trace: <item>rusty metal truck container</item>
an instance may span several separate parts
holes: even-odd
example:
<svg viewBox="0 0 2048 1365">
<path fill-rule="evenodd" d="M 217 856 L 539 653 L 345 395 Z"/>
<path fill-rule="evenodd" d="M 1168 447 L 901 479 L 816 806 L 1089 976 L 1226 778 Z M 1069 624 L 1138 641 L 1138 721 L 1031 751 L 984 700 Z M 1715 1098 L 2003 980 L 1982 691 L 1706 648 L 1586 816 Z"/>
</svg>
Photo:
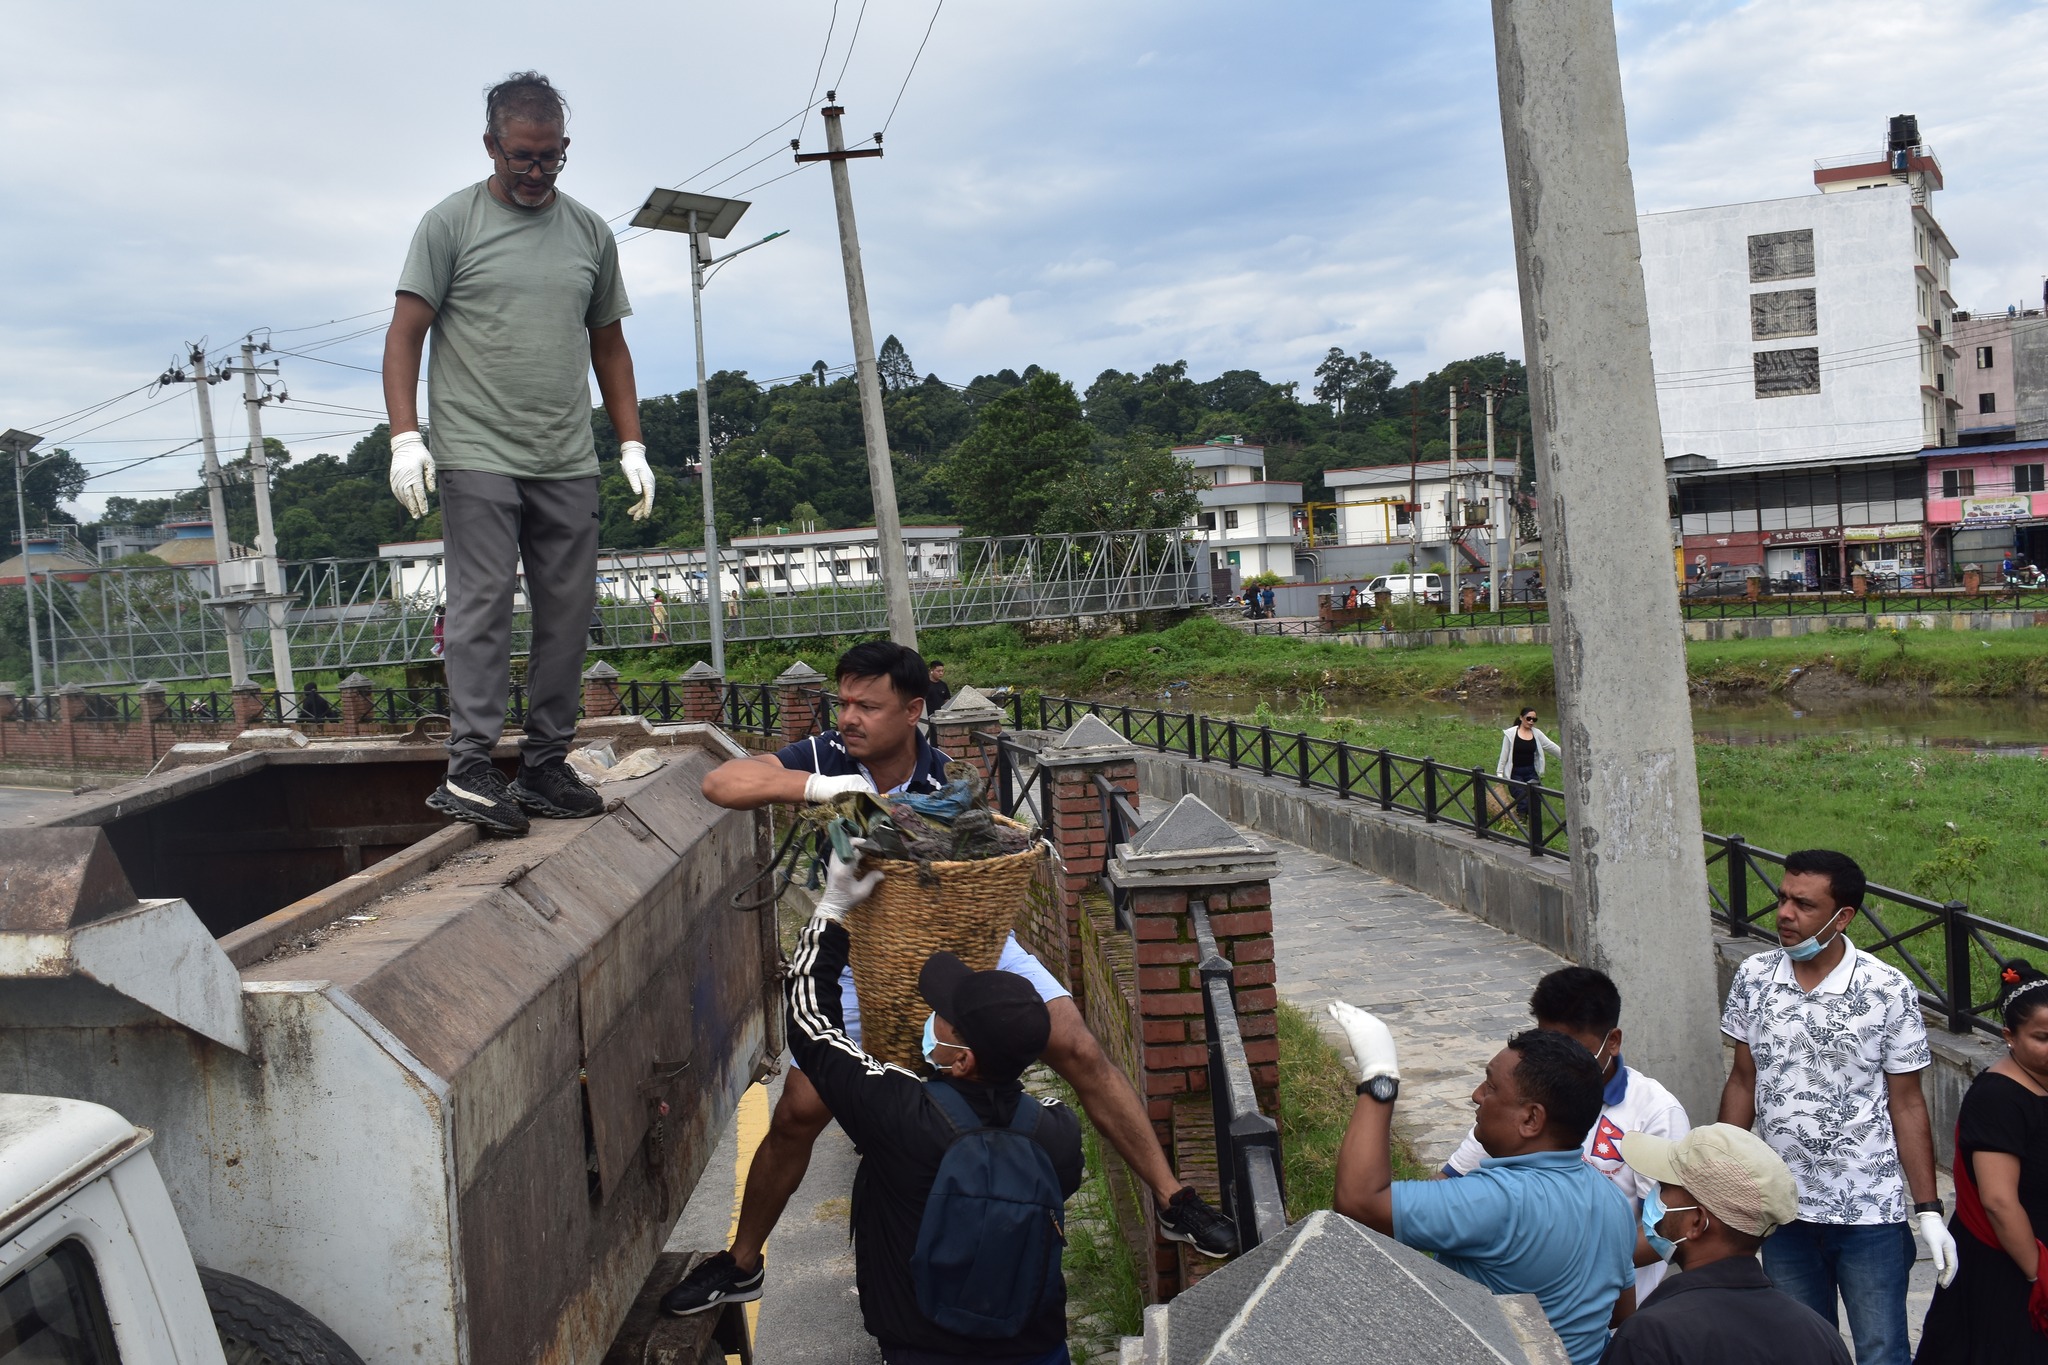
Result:
<svg viewBox="0 0 2048 1365">
<path fill-rule="evenodd" d="M 156 1131 L 158 1161 L 198 1262 L 282 1292 L 336 1330 L 367 1362 L 597 1362 L 655 1261 L 740 1093 L 778 1054 L 772 917 L 730 909 L 729 896 L 759 867 L 766 832 L 756 816 L 711 807 L 698 790 L 706 770 L 740 751 L 714 729 L 615 727 L 620 748 L 653 747 L 664 761 L 651 775 L 604 785 L 608 812 L 587 821 L 537 821 L 526 840 L 479 842 L 470 826 L 447 826 L 421 804 L 443 769 L 439 746 L 383 741 L 307 745 L 297 737 L 54 806 L 31 828 L 0 833 L 0 1089 L 95 1100 Z"/>
</svg>

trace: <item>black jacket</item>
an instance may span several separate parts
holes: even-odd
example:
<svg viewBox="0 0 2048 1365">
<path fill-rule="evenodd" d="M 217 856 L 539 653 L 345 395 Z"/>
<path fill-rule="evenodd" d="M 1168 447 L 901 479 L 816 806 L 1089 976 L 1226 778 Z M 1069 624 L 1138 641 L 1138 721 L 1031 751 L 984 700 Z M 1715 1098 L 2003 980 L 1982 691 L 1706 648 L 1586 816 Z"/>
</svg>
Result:
<svg viewBox="0 0 2048 1365">
<path fill-rule="evenodd" d="M 794 1059 L 863 1155 L 853 1185 L 851 1222 L 856 1251 L 856 1280 L 865 1327 L 884 1346 L 974 1356 L 987 1362 L 1046 1354 L 1066 1339 L 1064 1282 L 1057 1280 L 1052 1301 L 1019 1337 L 999 1342 L 960 1336 L 941 1329 L 918 1311 L 911 1273 L 911 1259 L 925 1205 L 953 1131 L 916 1074 L 868 1056 L 843 1032 L 839 976 L 848 959 L 849 937 L 843 925 L 814 918 L 800 933 L 786 985 L 789 1042 Z M 1033 1136 L 1049 1153 L 1064 1196 L 1079 1188 L 1083 1167 L 1078 1121 L 1063 1104 L 1026 1097 L 1020 1084 L 987 1085 L 953 1082 L 978 1115 L 992 1125 L 1008 1124 L 1018 1103 L 1044 1103 L 1047 1111 Z"/>
<path fill-rule="evenodd" d="M 1851 1357 L 1838 1330 L 1807 1307 L 1775 1288 L 1755 1258 L 1736 1256 L 1697 1269 L 1668 1275 L 1638 1310 L 1615 1331 L 1600 1365 L 1833 1365 L 1851 1365 Z"/>
</svg>

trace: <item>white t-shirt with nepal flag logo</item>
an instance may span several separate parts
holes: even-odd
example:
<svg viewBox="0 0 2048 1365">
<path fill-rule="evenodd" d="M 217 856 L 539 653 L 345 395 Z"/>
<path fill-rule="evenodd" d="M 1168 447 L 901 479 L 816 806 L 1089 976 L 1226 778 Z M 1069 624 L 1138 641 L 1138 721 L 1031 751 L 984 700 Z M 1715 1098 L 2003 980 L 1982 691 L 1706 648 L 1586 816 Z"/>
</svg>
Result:
<svg viewBox="0 0 2048 1365">
<path fill-rule="evenodd" d="M 1584 1160 L 1612 1181 L 1638 1210 L 1655 1182 L 1629 1168 L 1622 1160 L 1619 1147 L 1621 1137 L 1628 1132 L 1643 1132 L 1675 1141 L 1689 1134 L 1691 1125 L 1681 1102 L 1657 1080 L 1627 1066 L 1620 1058 L 1603 1094 L 1603 1109 L 1584 1143 Z M 1478 1168 L 1488 1155 L 1470 1131 L 1443 1168 L 1446 1175 L 1463 1176 Z M 1666 1268 L 1660 1264 L 1637 1268 L 1637 1302 L 1639 1306 L 1661 1280 Z"/>
</svg>

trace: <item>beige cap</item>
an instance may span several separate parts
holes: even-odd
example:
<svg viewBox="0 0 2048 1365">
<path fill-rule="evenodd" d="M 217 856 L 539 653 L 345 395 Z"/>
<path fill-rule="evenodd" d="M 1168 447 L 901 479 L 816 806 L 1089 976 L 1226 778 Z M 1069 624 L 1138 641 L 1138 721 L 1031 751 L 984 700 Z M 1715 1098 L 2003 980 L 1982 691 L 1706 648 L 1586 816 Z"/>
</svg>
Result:
<svg viewBox="0 0 2048 1365">
<path fill-rule="evenodd" d="M 1659 1182 L 1682 1186 L 1709 1212 L 1741 1232 L 1760 1237 L 1798 1217 L 1798 1197 L 1791 1173 L 1777 1153 L 1751 1131 L 1717 1122 L 1693 1129 L 1687 1137 L 1676 1142 L 1645 1133 L 1627 1133 L 1620 1142 L 1622 1160 L 1633 1170 Z"/>
</svg>

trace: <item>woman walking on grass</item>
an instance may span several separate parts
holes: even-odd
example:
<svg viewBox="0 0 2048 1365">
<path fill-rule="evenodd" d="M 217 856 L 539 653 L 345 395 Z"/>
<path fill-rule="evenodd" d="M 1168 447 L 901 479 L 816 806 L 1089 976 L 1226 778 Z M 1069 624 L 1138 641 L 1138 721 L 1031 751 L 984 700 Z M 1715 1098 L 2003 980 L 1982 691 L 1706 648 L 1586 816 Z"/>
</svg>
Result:
<svg viewBox="0 0 2048 1365">
<path fill-rule="evenodd" d="M 1545 769 L 1544 751 L 1562 757 L 1560 747 L 1536 726 L 1537 713 L 1535 708 L 1526 706 L 1521 709 L 1516 725 L 1505 728 L 1495 776 L 1518 783 L 1531 784 L 1540 781 Z M 1525 786 L 1517 797 L 1517 808 L 1523 818 L 1527 818 L 1534 792 Z"/>
<path fill-rule="evenodd" d="M 2048 1254 L 2040 1239 L 2048 1235 L 2048 976 L 2017 959 L 2002 969 L 2000 1003 L 2008 1054 L 1976 1077 L 1961 1104 L 1955 1144 L 1956 1213 L 1950 1224 L 1958 1250 L 1958 1271 L 1952 1283 L 1936 1290 L 1924 1323 L 1915 1365 L 2043 1365 L 2048 1362 L 2048 1289 L 2039 1278 Z"/>
</svg>

